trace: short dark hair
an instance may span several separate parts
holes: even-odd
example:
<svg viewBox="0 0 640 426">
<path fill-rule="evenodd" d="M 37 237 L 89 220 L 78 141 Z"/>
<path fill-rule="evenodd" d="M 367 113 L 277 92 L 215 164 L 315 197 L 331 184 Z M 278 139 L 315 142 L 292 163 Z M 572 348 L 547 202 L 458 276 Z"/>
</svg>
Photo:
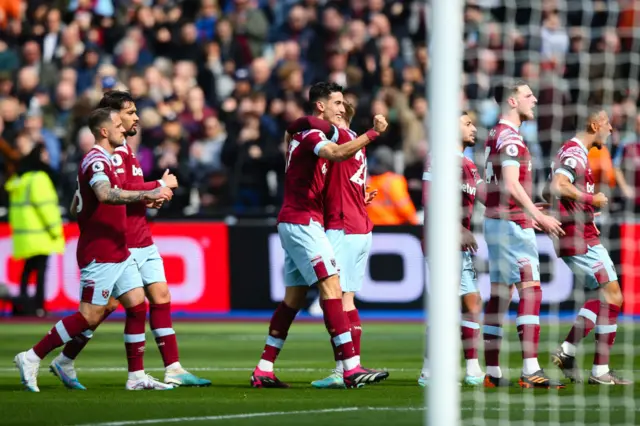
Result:
<svg viewBox="0 0 640 426">
<path fill-rule="evenodd" d="M 97 108 L 90 113 L 88 121 L 88 125 L 90 130 L 97 140 L 100 136 L 100 129 L 103 128 L 103 124 L 108 121 L 111 121 L 111 117 L 112 113 L 118 113 L 118 110 L 111 108 Z"/>
<path fill-rule="evenodd" d="M 464 110 L 462 110 L 460 116 L 461 117 L 466 116 L 464 115 L 469 115 L 468 111 Z"/>
<path fill-rule="evenodd" d="M 128 103 L 134 103 L 134 100 L 130 93 L 125 91 L 112 90 L 104 94 L 98 105 L 98 108 L 109 108 L 114 110 L 119 111 L 125 108 Z"/>
<path fill-rule="evenodd" d="M 337 92 L 344 93 L 344 88 L 336 83 L 330 82 L 320 82 L 315 84 L 310 88 L 309 95 L 309 101 L 311 105 L 314 105 L 318 100 L 327 98 L 333 93 Z"/>
</svg>

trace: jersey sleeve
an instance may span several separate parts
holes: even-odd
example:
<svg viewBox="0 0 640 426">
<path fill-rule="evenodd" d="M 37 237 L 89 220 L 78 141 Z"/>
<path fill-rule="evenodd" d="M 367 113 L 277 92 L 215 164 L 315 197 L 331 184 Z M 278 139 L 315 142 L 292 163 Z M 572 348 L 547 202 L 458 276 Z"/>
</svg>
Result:
<svg viewBox="0 0 640 426">
<path fill-rule="evenodd" d="M 313 116 L 305 116 L 296 120 L 287 127 L 287 132 L 292 135 L 301 132 L 316 129 L 324 133 L 329 140 L 336 142 L 338 138 L 338 129 L 329 122 Z"/>
<path fill-rule="evenodd" d="M 554 174 L 562 174 L 569 178 L 570 182 L 574 183 L 578 175 L 586 173 L 586 159 L 582 157 L 581 153 L 577 150 L 581 148 L 574 147 L 560 153 L 559 158 L 558 165 L 555 167 Z"/>
<path fill-rule="evenodd" d="M 101 181 L 111 182 L 110 176 L 113 175 L 113 171 L 111 165 L 106 159 L 102 158 L 96 158 L 91 161 L 86 165 L 85 174 L 87 180 L 90 186 L 92 186 Z"/>
<path fill-rule="evenodd" d="M 302 140 L 302 145 L 306 148 L 313 151 L 315 155 L 319 156 L 319 151 L 325 146 L 330 143 L 335 143 L 330 141 L 323 132 L 313 129 L 315 130 L 310 130 L 304 133 Z"/>
<path fill-rule="evenodd" d="M 497 151 L 500 157 L 500 162 L 502 167 L 514 166 L 519 167 L 521 159 L 525 156 L 527 149 L 520 135 L 511 130 L 503 130 L 498 137 L 496 144 Z"/>
</svg>

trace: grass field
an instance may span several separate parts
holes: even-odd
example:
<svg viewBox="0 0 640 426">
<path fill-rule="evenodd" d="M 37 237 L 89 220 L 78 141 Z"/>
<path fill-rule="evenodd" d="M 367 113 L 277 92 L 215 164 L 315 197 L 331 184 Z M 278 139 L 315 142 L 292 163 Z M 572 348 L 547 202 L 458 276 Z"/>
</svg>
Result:
<svg viewBox="0 0 640 426">
<path fill-rule="evenodd" d="M 126 364 L 122 339 L 123 324 L 111 322 L 103 325 L 76 364 L 81 382 L 89 388 L 86 392 L 66 390 L 47 370 L 49 358 L 43 362 L 39 381 L 41 394 L 24 393 L 11 360 L 15 354 L 28 348 L 48 330 L 51 324 L 17 324 L 0 322 L 0 425 L 22 424 L 53 425 L 61 424 L 130 425 L 173 423 L 236 425 L 324 425 L 338 422 L 356 425 L 420 425 L 424 416 L 424 392 L 416 383 L 422 361 L 423 332 L 421 324 L 364 324 L 362 357 L 365 367 L 389 369 L 391 376 L 386 382 L 356 390 L 314 390 L 308 383 L 325 375 L 332 366 L 332 355 L 322 323 L 295 324 L 278 362 L 279 377 L 293 385 L 291 389 L 253 389 L 249 387 L 249 377 L 263 347 L 266 323 L 175 323 L 183 366 L 214 382 L 211 388 L 181 388 L 166 392 L 125 392 Z M 462 387 L 462 415 L 464 425 L 528 425 L 563 424 L 632 425 L 640 423 L 640 384 L 625 388 L 608 388 L 592 386 L 571 386 L 559 391 L 509 389 L 505 390 L 488 390 Z M 611 364 L 629 378 L 640 378 L 640 356 L 634 355 L 634 348 L 640 353 L 640 327 L 629 324 L 619 328 L 615 351 Z M 550 363 L 548 354 L 568 328 L 566 324 L 561 327 L 543 325 L 540 363 L 556 378 L 559 374 Z M 504 362 L 510 377 L 516 382 L 521 364 L 516 330 L 504 330 L 510 337 L 505 341 Z M 147 332 L 146 368 L 158 378 L 162 377 L 162 364 L 152 336 Z M 593 340 L 591 335 L 583 346 L 582 358 L 586 369 L 592 360 Z"/>
</svg>

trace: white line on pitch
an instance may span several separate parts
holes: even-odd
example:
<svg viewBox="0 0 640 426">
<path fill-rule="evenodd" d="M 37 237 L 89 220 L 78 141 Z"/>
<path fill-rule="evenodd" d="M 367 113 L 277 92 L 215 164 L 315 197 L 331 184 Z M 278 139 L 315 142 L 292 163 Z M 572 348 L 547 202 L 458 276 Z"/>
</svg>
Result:
<svg viewBox="0 0 640 426">
<path fill-rule="evenodd" d="M 244 419 L 250 418 L 295 415 L 301 414 L 305 415 L 344 412 L 367 411 L 393 411 L 400 412 L 425 411 L 425 407 L 340 407 L 327 409 L 267 412 L 233 414 L 208 416 L 167 418 L 93 423 L 78 425 L 79 426 L 126 426 L 165 423 L 216 421 L 221 420 Z M 620 409 L 616 407 L 608 407 L 593 406 L 589 407 L 580 407 L 580 409 L 590 412 L 603 410 L 610 411 L 640 411 L 640 408 L 624 409 Z M 521 411 L 576 411 L 576 408 L 566 407 L 537 407 L 531 408 L 523 407 Z M 461 407 L 461 411 L 509 411 L 508 407 L 489 407 L 485 408 L 465 407 Z"/>
</svg>

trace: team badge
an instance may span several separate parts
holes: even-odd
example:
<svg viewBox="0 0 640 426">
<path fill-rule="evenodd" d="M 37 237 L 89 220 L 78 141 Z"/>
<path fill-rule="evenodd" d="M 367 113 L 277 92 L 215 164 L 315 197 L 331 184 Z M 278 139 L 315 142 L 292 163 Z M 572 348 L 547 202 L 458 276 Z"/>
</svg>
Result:
<svg viewBox="0 0 640 426">
<path fill-rule="evenodd" d="M 511 144 L 513 145 L 508 145 L 506 148 L 506 153 L 510 156 L 514 157 L 518 155 L 518 149 L 515 145 Z"/>
</svg>

